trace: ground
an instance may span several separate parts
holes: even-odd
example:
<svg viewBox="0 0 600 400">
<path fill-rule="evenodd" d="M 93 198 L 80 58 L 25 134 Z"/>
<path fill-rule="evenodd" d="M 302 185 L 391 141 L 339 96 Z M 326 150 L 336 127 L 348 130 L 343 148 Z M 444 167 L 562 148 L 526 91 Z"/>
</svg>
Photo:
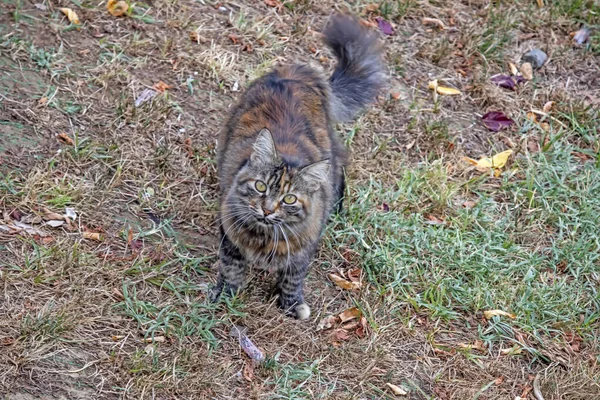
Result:
<svg viewBox="0 0 600 400">
<path fill-rule="evenodd" d="M 600 89 L 600 5 L 594 0 L 500 1 L 422 1 L 242 0 L 216 3 L 208 0 L 159 0 L 131 3 L 126 16 L 111 16 L 105 2 L 54 0 L 1 0 L 0 5 L 0 299 L 0 392 L 8 399 L 111 399 L 122 398 L 191 399 L 383 399 L 534 399 L 534 385 L 545 399 L 600 399 L 600 231 Z M 206 289 L 216 280 L 217 250 L 215 138 L 230 108 L 250 81 L 280 62 L 311 62 L 331 71 L 334 62 L 318 36 L 328 17 L 335 11 L 352 11 L 378 30 L 377 17 L 392 23 L 393 35 L 383 35 L 390 80 L 376 104 L 354 122 L 337 127 L 352 152 L 344 212 L 332 219 L 307 281 L 306 296 L 314 314 L 304 323 L 283 316 L 268 295 L 270 276 L 255 275 L 241 296 L 216 306 L 206 301 Z M 489 79 L 497 73 L 510 74 L 509 61 L 520 66 L 522 53 L 537 47 L 550 54 L 546 64 L 514 91 L 495 86 Z M 253 363 L 230 333 L 233 324 L 247 328 L 246 335 L 268 358 L 260 365 Z M 512 149 L 507 165 L 497 171 L 479 171 L 463 159 L 490 155 Z M 497 133 L 485 128 L 481 116 L 497 110 L 514 119 L 514 125 Z M 358 318 L 323 329 L 323 321 L 353 307 Z M 339 288 L 328 276 L 333 273 L 360 281 L 358 291 Z M 441 85 L 460 89 L 459 96 L 434 95 L 427 84 L 436 78 Z M 588 42 L 578 46 L 571 35 L 585 25 L 592 31 Z M 59 7 L 69 7 L 79 15 L 80 25 L 70 23 Z M 143 91 L 154 86 L 153 97 L 135 104 Z M 501 310 L 511 315 L 487 316 L 489 310 Z M 389 383 L 406 392 L 396 395 Z"/>
</svg>

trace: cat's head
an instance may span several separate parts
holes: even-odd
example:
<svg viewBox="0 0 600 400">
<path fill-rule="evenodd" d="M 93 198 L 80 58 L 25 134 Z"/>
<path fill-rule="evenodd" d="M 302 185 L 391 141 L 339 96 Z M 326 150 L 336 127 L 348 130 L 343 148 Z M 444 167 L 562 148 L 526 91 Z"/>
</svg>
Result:
<svg viewBox="0 0 600 400">
<path fill-rule="evenodd" d="M 290 225 L 300 223 L 310 217 L 312 213 L 320 212 L 323 206 L 322 199 L 319 189 L 329 179 L 330 161 L 324 160 L 302 166 L 295 166 L 285 162 L 276 150 L 272 135 L 267 129 L 263 129 L 258 135 L 253 145 L 253 152 L 247 164 L 239 171 L 228 196 L 229 213 L 237 215 L 237 219 L 246 219 L 246 224 L 255 225 L 264 227 L 283 223 Z"/>
</svg>

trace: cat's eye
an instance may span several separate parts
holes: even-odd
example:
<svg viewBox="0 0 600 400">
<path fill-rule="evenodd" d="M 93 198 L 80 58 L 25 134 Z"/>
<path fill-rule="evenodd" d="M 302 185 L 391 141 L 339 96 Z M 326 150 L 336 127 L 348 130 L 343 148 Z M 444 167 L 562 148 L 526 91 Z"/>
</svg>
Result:
<svg viewBox="0 0 600 400">
<path fill-rule="evenodd" d="M 290 205 L 295 203 L 297 201 L 297 197 L 294 195 L 288 194 L 283 198 L 283 202 L 286 204 Z"/>
<path fill-rule="evenodd" d="M 266 184 L 262 181 L 258 180 L 255 183 L 255 187 L 258 192 L 262 193 L 266 192 L 267 188 Z"/>
</svg>

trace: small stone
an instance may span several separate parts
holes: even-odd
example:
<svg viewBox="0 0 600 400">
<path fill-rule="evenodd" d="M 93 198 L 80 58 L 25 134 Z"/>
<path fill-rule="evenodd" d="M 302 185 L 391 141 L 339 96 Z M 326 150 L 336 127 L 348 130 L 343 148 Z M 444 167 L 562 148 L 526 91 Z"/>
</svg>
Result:
<svg viewBox="0 0 600 400">
<path fill-rule="evenodd" d="M 538 69 L 547 61 L 548 57 L 546 53 L 539 49 L 535 49 L 530 51 L 523 55 L 522 60 L 525 63 L 530 63 L 533 69 Z"/>
</svg>

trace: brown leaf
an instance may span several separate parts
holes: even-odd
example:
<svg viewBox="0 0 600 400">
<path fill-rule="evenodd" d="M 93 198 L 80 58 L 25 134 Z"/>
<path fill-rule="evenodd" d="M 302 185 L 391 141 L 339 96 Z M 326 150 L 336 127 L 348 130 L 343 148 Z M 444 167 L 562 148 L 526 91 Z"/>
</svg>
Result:
<svg viewBox="0 0 600 400">
<path fill-rule="evenodd" d="M 237 35 L 233 33 L 228 36 L 228 37 L 232 42 L 235 46 L 236 45 L 240 43 L 239 35 L 238 37 Z"/>
<path fill-rule="evenodd" d="M 476 206 L 477 203 L 476 202 L 471 200 L 467 200 L 462 204 L 462 208 L 463 207 L 467 209 L 471 209 Z"/>
<path fill-rule="evenodd" d="M 350 338 L 350 334 L 349 332 L 345 330 L 340 328 L 341 329 L 336 329 L 333 333 L 333 337 L 338 340 L 341 341 L 347 340 Z"/>
<path fill-rule="evenodd" d="M 391 92 L 390 94 L 393 99 L 395 100 L 399 100 L 401 96 L 401 93 L 399 92 Z"/>
<path fill-rule="evenodd" d="M 103 240 L 101 234 L 96 232 L 92 232 L 85 231 L 82 235 L 84 239 L 94 240 L 95 241 L 99 241 L 99 242 Z"/>
<path fill-rule="evenodd" d="M 74 145 L 74 141 L 65 133 L 59 133 L 57 136 L 58 139 L 64 143 L 68 145 Z"/>
<path fill-rule="evenodd" d="M 360 285 L 361 280 L 362 276 L 362 270 L 359 268 L 353 268 L 347 272 L 347 277 L 348 275 L 349 280 Z"/>
<path fill-rule="evenodd" d="M 543 107 L 543 112 L 546 113 L 550 113 L 555 103 L 554 101 L 549 101 L 545 103 Z"/>
<path fill-rule="evenodd" d="M 358 318 L 362 317 L 362 313 L 358 308 L 354 307 L 351 307 L 338 315 L 339 318 L 342 323 Z"/>
<path fill-rule="evenodd" d="M 538 7 L 541 8 L 544 6 L 544 0 L 537 0 Z"/>
<path fill-rule="evenodd" d="M 252 382 L 254 375 L 253 364 L 249 362 L 246 362 L 243 368 L 243 373 L 242 373 L 245 380 L 249 382 Z"/>
<path fill-rule="evenodd" d="M 47 221 L 52 220 L 62 220 L 64 219 L 63 215 L 61 215 L 57 213 L 48 211 L 44 214 L 43 219 Z"/>
<path fill-rule="evenodd" d="M 113 16 L 117 17 L 125 15 L 128 11 L 129 10 L 129 6 L 127 2 L 123 0 L 108 0 L 107 7 L 108 12 Z"/>
<path fill-rule="evenodd" d="M 501 385 L 504 381 L 505 378 L 503 376 L 499 376 L 501 377 L 496 378 L 494 382 L 497 386 Z"/>
<path fill-rule="evenodd" d="M 338 275 L 333 273 L 332 273 L 328 275 L 331 280 L 339 287 L 346 290 L 356 290 L 360 289 L 360 284 L 346 280 Z"/>
<path fill-rule="evenodd" d="M 368 327 L 366 318 L 363 315 L 360 320 L 360 323 L 355 332 L 359 338 L 364 338 L 366 335 L 367 329 Z"/>
<path fill-rule="evenodd" d="M 426 222 L 427 224 L 436 225 L 443 225 L 446 223 L 441 219 L 439 218 L 434 215 L 430 214 L 429 213 L 426 217 L 427 222 Z"/>
<path fill-rule="evenodd" d="M 172 88 L 172 86 L 167 84 L 162 81 L 159 81 L 159 82 L 153 85 L 153 89 L 157 91 L 158 92 L 162 93 L 167 90 Z"/>
<path fill-rule="evenodd" d="M 338 317 L 333 315 L 329 315 L 321 320 L 317 326 L 316 331 L 326 330 L 332 328 L 338 320 Z"/>
<path fill-rule="evenodd" d="M 116 299 L 121 301 L 125 300 L 124 296 L 121 291 L 117 288 L 113 288 L 112 293 L 112 294 Z"/>
<path fill-rule="evenodd" d="M 265 5 L 266 5 L 269 7 L 274 7 L 279 8 L 283 5 L 282 4 L 279 0 L 264 0 Z"/>
</svg>

